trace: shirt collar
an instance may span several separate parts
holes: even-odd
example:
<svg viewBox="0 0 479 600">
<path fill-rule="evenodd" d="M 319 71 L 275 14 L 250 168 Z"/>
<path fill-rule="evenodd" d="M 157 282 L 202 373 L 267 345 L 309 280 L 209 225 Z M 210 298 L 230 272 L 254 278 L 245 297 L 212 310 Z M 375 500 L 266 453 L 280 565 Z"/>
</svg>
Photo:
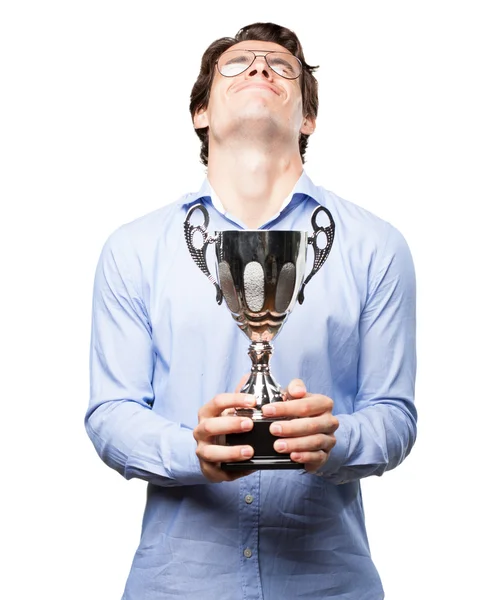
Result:
<svg viewBox="0 0 479 600">
<path fill-rule="evenodd" d="M 296 195 L 305 195 L 313 199 L 319 204 L 320 202 L 320 194 L 319 190 L 314 184 L 304 170 L 294 187 L 292 191 L 285 200 L 278 214 L 282 212 L 289 206 Z M 210 198 L 212 204 L 221 214 L 225 214 L 225 210 L 207 178 L 205 178 L 200 188 L 197 192 L 188 194 L 181 199 L 179 203 L 182 206 L 188 208 L 203 198 Z M 278 215 L 272 217 L 274 220 Z"/>
<path fill-rule="evenodd" d="M 226 216 L 227 212 L 222 203 L 220 199 L 213 188 L 210 183 L 211 193 L 211 200 L 213 205 L 217 211 Z M 285 199 L 280 209 L 278 215 L 286 207 L 287 207 L 291 200 L 293 195 L 292 191 Z"/>
</svg>

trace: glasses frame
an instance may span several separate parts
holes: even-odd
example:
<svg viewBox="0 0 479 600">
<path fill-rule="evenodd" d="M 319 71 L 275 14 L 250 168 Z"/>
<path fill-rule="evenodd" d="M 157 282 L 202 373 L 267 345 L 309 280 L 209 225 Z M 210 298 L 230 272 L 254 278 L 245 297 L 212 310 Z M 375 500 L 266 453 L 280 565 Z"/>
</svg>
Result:
<svg viewBox="0 0 479 600">
<path fill-rule="evenodd" d="M 303 65 L 300 59 L 291 53 L 287 52 L 272 50 L 251 50 L 241 48 L 243 49 L 228 50 L 222 53 L 215 63 L 217 69 L 221 76 L 229 78 L 235 77 L 243 73 L 253 65 L 257 57 L 263 57 L 265 60 L 268 66 L 275 74 L 288 80 L 295 80 L 302 76 L 303 70 Z M 232 52 L 246 52 L 253 55 L 253 59 L 244 69 L 244 70 L 234 75 L 224 75 L 220 70 L 218 64 L 222 56 Z M 298 62 L 300 69 L 300 73 L 295 77 L 286 77 L 280 73 L 279 74 L 269 62 L 267 56 L 272 53 L 277 54 L 286 54 L 291 57 L 292 57 Z M 256 54 L 259 52 L 263 54 Z"/>
</svg>

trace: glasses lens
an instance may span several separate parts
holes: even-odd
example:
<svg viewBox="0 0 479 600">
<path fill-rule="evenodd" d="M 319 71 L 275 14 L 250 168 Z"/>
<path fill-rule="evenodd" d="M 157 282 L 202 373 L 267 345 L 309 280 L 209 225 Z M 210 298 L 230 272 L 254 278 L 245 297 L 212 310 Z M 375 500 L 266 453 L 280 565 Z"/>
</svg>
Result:
<svg viewBox="0 0 479 600">
<path fill-rule="evenodd" d="M 256 56 L 260 57 L 264 56 L 267 63 L 272 70 L 277 74 L 288 79 L 296 79 L 301 75 L 302 67 L 300 60 L 293 55 L 285 52 L 268 52 L 256 55 L 253 51 L 245 50 L 231 50 L 223 53 L 218 61 L 218 69 L 221 74 L 226 77 L 233 77 L 242 73 L 252 65 Z"/>
<path fill-rule="evenodd" d="M 242 73 L 251 65 L 255 57 L 252 52 L 239 50 L 225 51 L 218 61 L 218 69 L 223 76 L 228 77 L 233 77 Z"/>
<path fill-rule="evenodd" d="M 294 56 L 288 53 L 276 52 L 271 52 L 266 55 L 266 60 L 271 69 L 276 73 L 281 76 L 288 79 L 296 79 L 301 75 L 302 69 L 301 61 Z"/>
</svg>

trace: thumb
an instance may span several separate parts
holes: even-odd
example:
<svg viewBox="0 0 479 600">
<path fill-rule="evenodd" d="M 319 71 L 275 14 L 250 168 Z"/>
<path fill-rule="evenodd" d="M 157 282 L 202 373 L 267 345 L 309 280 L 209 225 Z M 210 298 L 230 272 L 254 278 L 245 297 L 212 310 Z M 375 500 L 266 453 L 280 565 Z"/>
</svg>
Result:
<svg viewBox="0 0 479 600">
<path fill-rule="evenodd" d="M 307 390 L 304 382 L 300 379 L 293 379 L 289 384 L 286 391 L 286 395 L 285 400 L 298 399 L 302 398 L 307 395 Z"/>
</svg>

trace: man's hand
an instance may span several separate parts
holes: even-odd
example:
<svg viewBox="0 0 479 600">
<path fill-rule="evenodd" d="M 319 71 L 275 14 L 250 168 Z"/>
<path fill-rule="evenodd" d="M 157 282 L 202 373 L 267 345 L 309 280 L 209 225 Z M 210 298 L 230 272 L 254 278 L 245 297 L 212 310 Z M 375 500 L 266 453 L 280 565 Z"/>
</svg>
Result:
<svg viewBox="0 0 479 600">
<path fill-rule="evenodd" d="M 272 424 L 270 430 L 272 434 L 281 438 L 274 443 L 275 450 L 280 453 L 290 454 L 292 461 L 304 463 L 306 471 L 314 473 L 324 465 L 329 458 L 329 454 L 336 442 L 334 434 L 339 425 L 338 420 L 332 414 L 333 402 L 329 397 L 318 394 L 308 394 L 303 382 L 296 378 L 288 386 L 285 401 L 269 404 L 263 407 L 263 415 L 269 417 L 288 417 L 292 420 L 282 420 Z"/>
<path fill-rule="evenodd" d="M 210 482 L 232 481 L 251 473 L 251 471 L 223 471 L 220 467 L 220 463 L 245 460 L 252 458 L 254 452 L 252 446 L 229 446 L 217 444 L 217 439 L 231 433 L 239 433 L 249 431 L 254 427 L 252 419 L 245 417 L 243 418 L 227 414 L 237 408 L 253 408 L 256 404 L 254 396 L 246 394 L 237 393 L 226 393 L 217 395 L 200 409 L 198 413 L 198 424 L 193 432 L 194 437 L 197 442 L 197 454 L 203 474 Z M 241 382 L 237 389 L 241 389 Z"/>
</svg>

